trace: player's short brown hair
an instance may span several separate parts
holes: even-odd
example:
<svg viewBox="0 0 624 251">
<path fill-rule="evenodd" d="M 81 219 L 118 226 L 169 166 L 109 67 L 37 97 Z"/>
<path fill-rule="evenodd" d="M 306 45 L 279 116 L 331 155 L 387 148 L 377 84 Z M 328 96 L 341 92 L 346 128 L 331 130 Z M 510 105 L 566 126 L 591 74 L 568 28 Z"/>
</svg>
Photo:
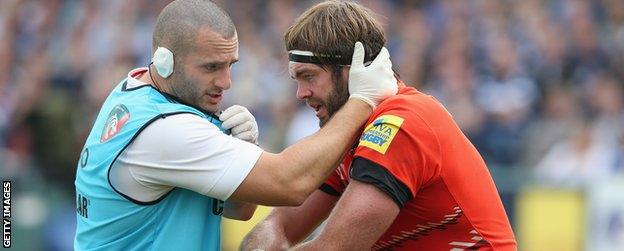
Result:
<svg viewBox="0 0 624 251">
<path fill-rule="evenodd" d="M 318 4 L 308 9 L 300 16 L 296 19 L 294 24 L 288 29 L 284 36 L 285 44 L 287 50 L 301 50 L 314 52 L 317 55 L 326 55 L 331 57 L 317 57 L 322 65 L 332 65 L 337 63 L 331 58 L 338 57 L 347 60 L 350 64 L 355 42 L 359 41 L 363 43 L 366 53 L 365 61 L 372 61 L 380 51 L 387 41 L 381 25 L 373 16 L 373 12 L 364 6 L 352 2 L 336 1 L 327 1 Z"/>
</svg>

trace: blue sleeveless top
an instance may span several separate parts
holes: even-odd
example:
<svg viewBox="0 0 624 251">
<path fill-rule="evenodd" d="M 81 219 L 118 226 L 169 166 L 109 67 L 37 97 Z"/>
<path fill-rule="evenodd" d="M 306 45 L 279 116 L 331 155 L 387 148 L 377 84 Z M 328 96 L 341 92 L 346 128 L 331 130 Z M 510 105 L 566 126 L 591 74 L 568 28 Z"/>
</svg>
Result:
<svg viewBox="0 0 624 251">
<path fill-rule="evenodd" d="M 76 189 L 77 229 L 74 245 L 74 250 L 220 250 L 220 225 L 224 202 L 192 191 L 176 187 L 158 200 L 146 202 L 139 202 L 117 191 L 112 185 L 109 179 L 109 172 L 114 162 L 126 147 L 153 121 L 173 114 L 190 113 L 206 119 L 224 131 L 219 120 L 205 114 L 199 110 L 177 102 L 165 96 L 150 85 L 141 86 L 130 89 L 126 88 L 127 79 L 117 85 L 105 101 L 83 148 L 77 169 L 75 184 Z"/>
</svg>

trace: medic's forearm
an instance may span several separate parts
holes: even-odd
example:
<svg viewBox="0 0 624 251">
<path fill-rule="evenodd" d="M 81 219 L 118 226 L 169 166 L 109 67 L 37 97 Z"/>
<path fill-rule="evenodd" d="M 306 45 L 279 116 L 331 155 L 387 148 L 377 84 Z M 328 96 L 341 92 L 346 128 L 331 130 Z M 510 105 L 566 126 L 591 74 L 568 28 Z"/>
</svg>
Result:
<svg viewBox="0 0 624 251">
<path fill-rule="evenodd" d="M 245 221 L 249 220 L 253 215 L 258 205 L 255 204 L 244 202 L 230 200 L 225 202 L 225 208 L 224 206 L 223 216 L 230 219 Z"/>
</svg>

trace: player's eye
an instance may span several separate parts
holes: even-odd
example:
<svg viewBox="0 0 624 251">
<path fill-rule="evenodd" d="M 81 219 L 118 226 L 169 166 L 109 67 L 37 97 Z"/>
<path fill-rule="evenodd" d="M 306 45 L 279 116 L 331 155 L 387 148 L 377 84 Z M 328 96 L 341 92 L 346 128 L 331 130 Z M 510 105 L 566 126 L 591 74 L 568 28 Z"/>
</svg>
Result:
<svg viewBox="0 0 624 251">
<path fill-rule="evenodd" d="M 219 69 L 219 65 L 215 64 L 208 64 L 203 67 L 205 68 L 207 72 L 213 72 Z"/>
<path fill-rule="evenodd" d="M 304 74 L 302 77 L 304 80 L 309 81 L 313 80 L 314 76 L 311 74 Z"/>
</svg>

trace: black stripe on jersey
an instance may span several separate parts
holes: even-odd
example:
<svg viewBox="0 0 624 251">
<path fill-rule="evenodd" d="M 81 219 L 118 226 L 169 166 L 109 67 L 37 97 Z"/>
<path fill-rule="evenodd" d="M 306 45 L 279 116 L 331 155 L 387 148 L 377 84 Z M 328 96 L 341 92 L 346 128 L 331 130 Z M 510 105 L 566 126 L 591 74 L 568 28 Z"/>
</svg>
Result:
<svg viewBox="0 0 624 251">
<path fill-rule="evenodd" d="M 397 205 L 401 208 L 405 205 L 405 203 L 413 199 L 413 195 L 406 185 L 395 177 L 384 167 L 374 162 L 362 157 L 357 157 L 353 160 L 350 172 L 350 177 L 361 182 L 367 183 L 372 185 L 384 192 L 394 200 Z"/>
<path fill-rule="evenodd" d="M 339 192 L 329 185 L 325 183 L 324 183 L 319 187 L 319 191 L 320 190 L 328 194 L 333 196 L 340 197 L 341 194 Z"/>
</svg>

